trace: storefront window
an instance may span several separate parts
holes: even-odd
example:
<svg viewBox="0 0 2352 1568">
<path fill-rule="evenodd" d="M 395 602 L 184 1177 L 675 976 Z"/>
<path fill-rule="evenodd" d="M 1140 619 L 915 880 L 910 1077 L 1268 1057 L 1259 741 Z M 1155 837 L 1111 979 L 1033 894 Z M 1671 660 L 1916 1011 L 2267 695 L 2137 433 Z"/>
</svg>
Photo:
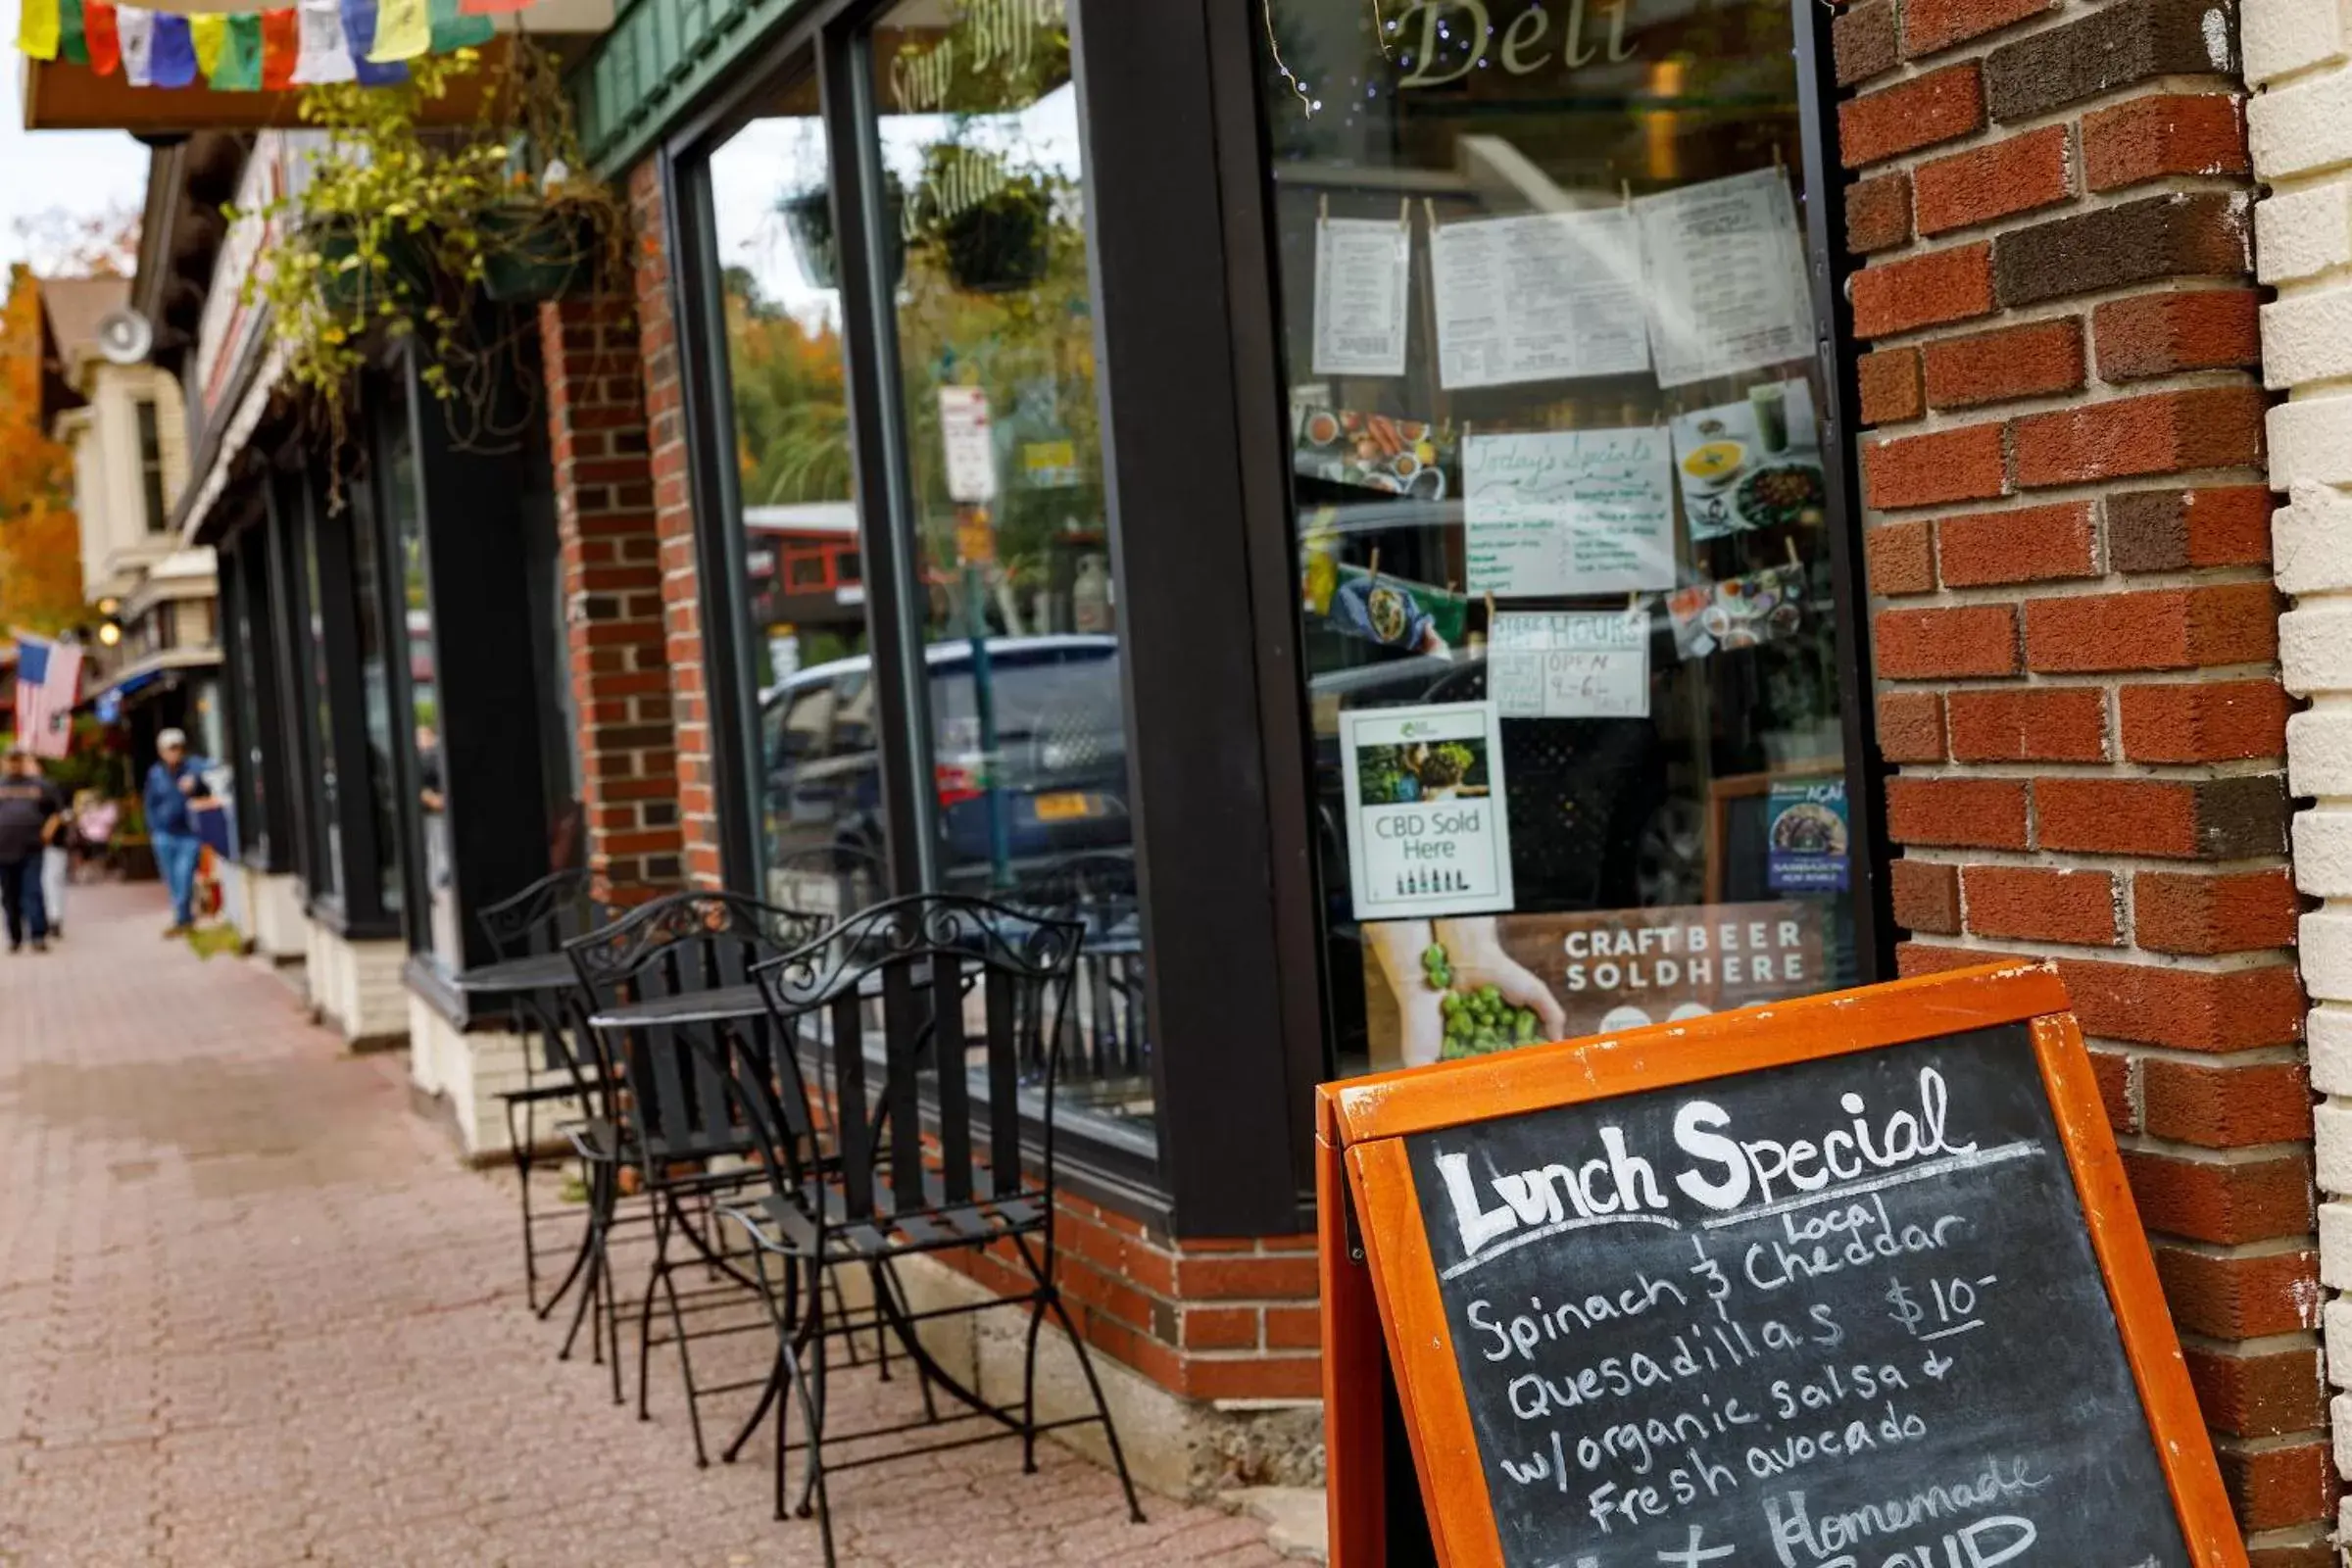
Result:
<svg viewBox="0 0 2352 1568">
<path fill-rule="evenodd" d="M 1790 0 L 1675 4 L 1433 0 L 1379 11 L 1351 0 L 1272 0 L 1259 16 L 1290 400 L 1299 587 L 1335 1050 L 1344 1071 L 1405 1064 L 1692 1014 L 1855 981 L 1857 964 L 1837 625 L 1816 327 L 1806 269 Z"/>
<path fill-rule="evenodd" d="M 405 406 L 397 403 L 385 426 L 381 495 L 387 520 L 403 622 L 396 646 L 405 646 L 409 720 L 414 769 L 414 821 L 423 858 L 423 882 L 427 920 L 424 947 L 445 968 L 454 971 L 466 966 L 447 816 L 438 694 L 438 667 L 426 577 L 427 566 L 416 450 Z"/>
<path fill-rule="evenodd" d="M 813 76 L 803 67 L 763 95 L 747 122 L 711 153 L 709 166 L 724 318 L 722 324 L 734 420 L 738 512 L 729 535 L 742 556 L 747 598 L 744 627 L 759 704 L 758 758 L 754 780 L 766 897 L 789 907 L 847 914 L 883 895 L 889 839 L 873 715 L 873 685 L 844 378 L 839 286 L 841 254 L 833 229 L 826 142 Z"/>
<path fill-rule="evenodd" d="M 398 857 L 397 795 L 391 660 L 395 645 L 383 613 L 383 548 L 378 513 L 373 505 L 358 504 L 351 509 L 352 588 L 368 772 L 368 808 L 371 811 L 375 857 L 373 871 L 383 912 L 396 915 L 403 908 L 405 889 Z"/>
<path fill-rule="evenodd" d="M 312 742 L 316 771 L 319 845 L 316 880 L 309 890 L 313 896 L 339 897 L 343 886 L 341 812 L 342 802 L 330 699 L 331 681 L 319 557 L 319 518 L 308 514 L 302 527 L 301 547 L 304 573 L 305 658 L 308 673 L 308 697 L 314 711 Z"/>
<path fill-rule="evenodd" d="M 1134 872 L 1119 638 L 1101 451 L 1086 242 L 1084 154 L 1061 0 L 978 0 L 956 7 L 907 0 L 882 14 L 872 40 L 880 158 L 894 244 L 896 344 L 928 662 L 927 702 L 934 774 L 928 799 L 941 879 L 947 887 L 1087 920 L 1089 933 L 1074 1051 L 1065 1056 L 1064 1087 L 1087 1111 L 1148 1137 L 1153 1116 Z"/>
</svg>

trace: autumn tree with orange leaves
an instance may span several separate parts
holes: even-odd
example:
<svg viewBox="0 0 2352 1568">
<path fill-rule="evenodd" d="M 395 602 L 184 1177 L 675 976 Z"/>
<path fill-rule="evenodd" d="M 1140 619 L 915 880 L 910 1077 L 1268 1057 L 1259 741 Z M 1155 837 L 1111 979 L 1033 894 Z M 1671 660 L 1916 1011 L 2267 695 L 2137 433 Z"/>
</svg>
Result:
<svg viewBox="0 0 2352 1568">
<path fill-rule="evenodd" d="M 12 628 L 55 633 L 84 618 L 77 524 L 73 509 L 71 453 L 49 438 L 41 416 L 41 306 L 37 278 L 21 264 L 11 270 L 5 303 L 0 305 L 0 634 Z"/>
</svg>

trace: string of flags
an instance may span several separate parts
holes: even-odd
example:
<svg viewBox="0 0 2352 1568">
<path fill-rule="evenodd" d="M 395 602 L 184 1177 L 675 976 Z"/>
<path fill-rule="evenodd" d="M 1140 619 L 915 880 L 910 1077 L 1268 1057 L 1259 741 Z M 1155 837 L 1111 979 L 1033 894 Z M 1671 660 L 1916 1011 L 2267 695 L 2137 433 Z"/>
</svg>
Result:
<svg viewBox="0 0 2352 1568">
<path fill-rule="evenodd" d="M 18 47 L 29 59 L 84 66 L 98 75 L 121 74 L 133 88 L 184 88 L 201 84 L 218 91 L 278 90 L 338 81 L 381 86 L 406 80 L 408 60 L 480 45 L 491 39 L 495 15 L 525 9 L 533 0 L 302 0 L 294 6 L 238 14 L 183 14 L 96 0 L 23 0 Z"/>
</svg>

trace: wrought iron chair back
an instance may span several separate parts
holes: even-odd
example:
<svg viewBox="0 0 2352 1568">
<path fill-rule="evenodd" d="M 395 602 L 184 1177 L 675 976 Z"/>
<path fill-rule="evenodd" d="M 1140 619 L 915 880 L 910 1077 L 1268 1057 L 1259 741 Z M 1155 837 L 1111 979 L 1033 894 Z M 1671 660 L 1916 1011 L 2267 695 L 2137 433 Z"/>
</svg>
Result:
<svg viewBox="0 0 2352 1568">
<path fill-rule="evenodd" d="M 1069 993 L 1085 927 L 961 895 L 924 894 L 892 900 L 853 915 L 812 943 L 759 965 L 756 970 L 779 1043 L 808 1034 L 807 1021 L 823 1019 L 820 1076 L 828 1105 L 813 1148 L 837 1167 L 835 1201 L 813 1205 L 816 1255 L 825 1256 L 829 1232 L 847 1232 L 861 1254 L 908 1250 L 892 1235 L 944 1245 L 966 1239 L 972 1204 L 1049 1199 L 1054 1183 L 1053 1095 Z M 1023 1169 L 1020 1103 L 1025 1064 L 1042 1061 L 1046 1108 L 1034 1180 Z M 986 1084 L 986 1123 L 977 1115 L 969 1076 L 976 1049 Z M 789 1109 L 797 1097 L 778 1063 L 784 1130 L 795 1133 Z M 805 1175 L 781 1145 L 772 1170 Z M 879 1022 L 879 1062 L 865 1050 L 872 1024 Z M 932 1108 L 933 1149 L 925 1151 L 925 1104 Z M 978 1004 L 977 1039 L 966 1000 Z"/>
<path fill-rule="evenodd" d="M 688 891 L 658 899 L 565 947 L 584 993 L 599 999 L 644 1004 L 669 998 L 687 1004 L 697 994 L 752 984 L 754 965 L 805 944 L 826 926 L 826 918 L 724 892 Z M 713 1054 L 699 1047 L 714 1031 L 708 1021 L 680 1021 L 635 1024 L 625 1033 L 617 1059 L 604 1031 L 588 1030 L 608 1080 L 625 1084 L 627 1112 L 645 1157 L 690 1157 L 744 1151 L 751 1136 L 733 1111 Z M 728 1025 L 752 1036 L 751 1046 L 766 1054 L 767 1020 L 755 1017 Z M 807 1136 L 806 1105 L 790 1100 L 793 1134 Z"/>
<path fill-rule="evenodd" d="M 556 951 L 564 941 L 582 933 L 596 923 L 589 914 L 591 874 L 585 867 L 554 871 L 506 899 L 478 909 L 477 920 L 496 956 L 504 959 Z"/>
</svg>

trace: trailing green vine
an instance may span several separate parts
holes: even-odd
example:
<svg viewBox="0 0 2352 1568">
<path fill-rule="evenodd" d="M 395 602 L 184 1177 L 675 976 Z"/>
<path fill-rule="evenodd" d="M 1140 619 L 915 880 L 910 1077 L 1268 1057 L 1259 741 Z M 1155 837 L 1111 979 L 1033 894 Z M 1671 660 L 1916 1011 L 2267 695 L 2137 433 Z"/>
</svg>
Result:
<svg viewBox="0 0 2352 1568">
<path fill-rule="evenodd" d="M 286 377 L 321 417 L 339 452 L 346 440 L 349 398 L 371 353 L 388 340 L 420 335 L 420 377 L 439 399 L 458 442 L 479 449 L 508 446 L 522 428 L 510 390 L 535 378 L 513 375 L 521 340 L 537 330 L 533 314 L 505 309 L 616 280 L 626 264 L 627 212 L 613 190 L 587 175 L 556 61 L 519 39 L 495 70 L 472 49 L 412 62 L 410 80 L 392 88 L 330 83 L 306 89 L 298 106 L 302 122 L 326 133 L 283 193 L 254 213 L 268 239 L 243 284 L 245 302 L 265 306 Z M 426 128 L 431 108 L 478 77 L 482 107 L 471 125 Z"/>
</svg>

